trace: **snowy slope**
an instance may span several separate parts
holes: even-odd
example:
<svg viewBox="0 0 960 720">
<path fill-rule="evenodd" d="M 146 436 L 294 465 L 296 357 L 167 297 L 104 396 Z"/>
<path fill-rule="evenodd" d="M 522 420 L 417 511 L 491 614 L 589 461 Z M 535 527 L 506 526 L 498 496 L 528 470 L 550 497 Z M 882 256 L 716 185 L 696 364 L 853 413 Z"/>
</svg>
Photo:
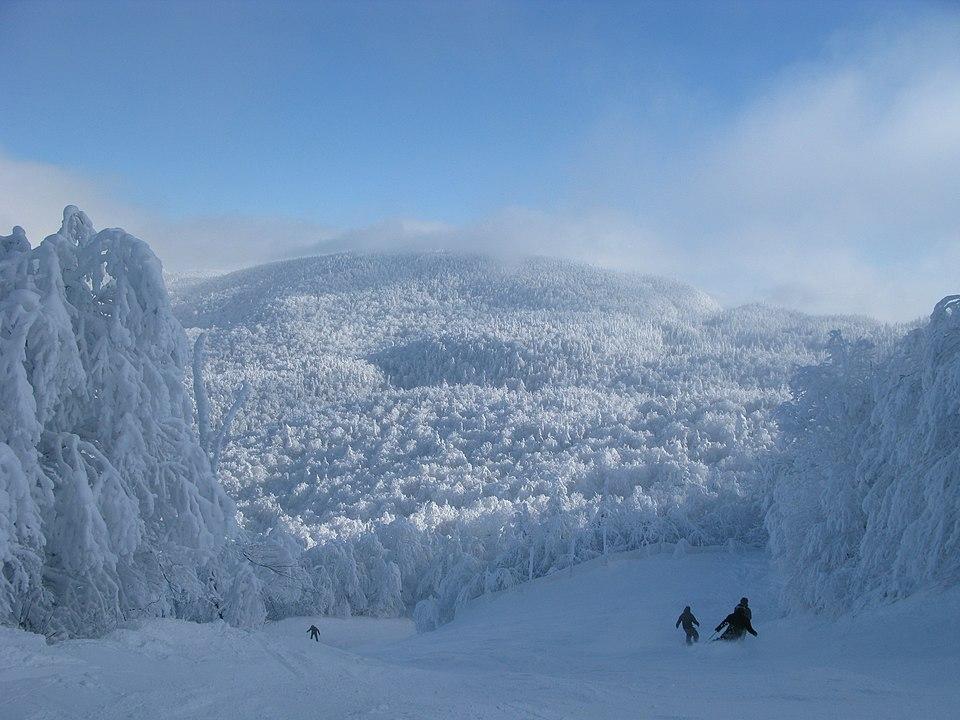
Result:
<svg viewBox="0 0 960 720">
<path fill-rule="evenodd" d="M 0 689 L 5 720 L 68 718 L 193 718 L 241 720 L 257 718 L 585 718 L 926 718 L 953 718 L 960 707 L 960 630 L 949 620 L 960 611 L 958 591 L 912 599 L 837 622 L 802 617 L 778 618 L 766 555 L 755 551 L 714 550 L 679 555 L 627 553 L 596 561 L 469 603 L 454 621 L 432 633 L 414 636 L 408 620 L 319 618 L 323 644 L 307 640 L 309 618 L 284 620 L 254 631 L 159 620 L 143 622 L 94 641 L 67 641 L 50 647 L 21 631 L 4 630 L 0 647 Z M 686 648 L 673 623 L 683 604 L 691 603 L 707 634 L 743 592 L 750 595 L 760 636 L 735 645 L 715 643 Z"/>
<path fill-rule="evenodd" d="M 840 327 L 850 337 L 895 335 L 897 331 L 860 318 L 816 318 L 758 306 L 722 310 L 706 295 L 676 282 L 535 257 L 511 263 L 474 255 L 429 254 L 329 255 L 267 265 L 216 278 L 177 282 L 175 310 L 191 334 L 205 330 L 213 412 L 222 414 L 242 381 L 251 384 L 250 400 L 236 421 L 239 435 L 224 455 L 219 474 L 251 531 L 272 533 L 255 553 L 304 570 L 290 583 L 262 571 L 261 580 L 274 588 L 267 608 L 274 618 L 290 612 L 396 614 L 427 600 L 418 617 L 428 625 L 449 619 L 463 601 L 610 551 L 684 537 L 696 544 L 721 543 L 732 537 L 755 545 L 765 542 L 762 516 L 768 482 L 759 470 L 777 435 L 772 411 L 788 397 L 787 382 L 795 366 L 819 361 L 830 331 Z"/>
</svg>

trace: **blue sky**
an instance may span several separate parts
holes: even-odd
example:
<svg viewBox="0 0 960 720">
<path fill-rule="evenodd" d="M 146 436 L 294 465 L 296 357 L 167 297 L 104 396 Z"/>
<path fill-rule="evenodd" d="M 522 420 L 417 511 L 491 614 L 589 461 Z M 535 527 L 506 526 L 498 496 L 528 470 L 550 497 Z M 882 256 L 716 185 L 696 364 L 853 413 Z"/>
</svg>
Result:
<svg viewBox="0 0 960 720">
<path fill-rule="evenodd" d="M 942 206 L 959 176 L 945 165 L 958 159 L 953 81 L 958 71 L 958 6 L 954 3 L 757 2 L 621 3 L 410 3 L 0 2 L 0 191 L 0 222 L 18 215 L 35 241 L 57 223 L 32 219 L 34 211 L 85 199 L 96 223 L 124 225 L 153 242 L 166 265 L 176 268 L 261 260 L 334 237 L 339 246 L 378 246 L 415 240 L 440 245 L 523 248 L 678 276 L 733 302 L 767 300 L 815 311 L 857 311 L 893 317 L 931 306 L 943 280 L 920 282 L 908 311 L 874 304 L 890 269 L 918 263 L 933 269 L 960 242 L 958 216 Z M 888 218 L 891 171 L 931 199 L 906 207 L 907 217 Z M 868 262 L 843 293 L 813 277 L 826 260 L 842 274 Z M 789 270 L 810 243 L 818 246 L 806 281 Z M 781 263 L 769 268 L 755 258 L 759 247 L 771 251 Z M 918 131 L 941 146 L 939 154 L 915 141 Z M 815 176 L 836 179 L 809 197 Z M 717 269 L 716 250 L 736 263 Z M 876 158 L 878 151 L 892 147 L 896 158 Z M 836 218 L 815 222 L 826 207 Z"/>
</svg>

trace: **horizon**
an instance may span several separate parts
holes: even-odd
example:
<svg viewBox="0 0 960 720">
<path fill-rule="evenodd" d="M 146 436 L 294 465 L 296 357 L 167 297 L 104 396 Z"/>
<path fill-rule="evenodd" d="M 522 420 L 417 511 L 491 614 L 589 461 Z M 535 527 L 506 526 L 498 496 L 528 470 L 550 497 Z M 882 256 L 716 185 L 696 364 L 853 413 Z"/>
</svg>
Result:
<svg viewBox="0 0 960 720">
<path fill-rule="evenodd" d="M 8 100 L 0 125 L 0 235 L 21 224 L 33 245 L 56 229 L 61 208 L 76 203 L 100 227 L 120 226 L 149 242 L 170 272 L 229 270 L 311 252 L 417 248 L 555 257 L 679 280 L 707 293 L 726 306 L 760 302 L 816 314 L 860 314 L 894 322 L 916 320 L 957 287 L 950 271 L 960 255 L 960 11 L 954 3 L 596 3 L 355 3 L 304 4 L 224 3 L 28 3 L 7 0 L 0 7 L 7 40 L 0 52 L 0 86 Z"/>
</svg>

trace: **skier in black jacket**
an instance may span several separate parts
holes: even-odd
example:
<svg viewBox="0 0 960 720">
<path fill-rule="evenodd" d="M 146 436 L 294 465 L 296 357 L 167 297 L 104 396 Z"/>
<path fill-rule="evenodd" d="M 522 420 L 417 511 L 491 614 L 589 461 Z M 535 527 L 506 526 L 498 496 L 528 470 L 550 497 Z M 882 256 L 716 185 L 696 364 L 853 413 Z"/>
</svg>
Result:
<svg viewBox="0 0 960 720">
<path fill-rule="evenodd" d="M 714 631 L 719 633 L 726 625 L 726 629 L 717 640 L 738 640 L 743 638 L 745 631 L 756 637 L 758 634 L 752 626 L 750 616 L 753 613 L 748 613 L 748 609 L 742 605 L 738 605 L 735 610 L 720 623 Z"/>
<path fill-rule="evenodd" d="M 699 641 L 699 634 L 695 626 L 699 626 L 699 622 L 693 614 L 691 610 L 690 606 L 686 606 L 684 610 L 677 620 L 675 628 L 682 625 L 686 635 L 686 640 L 687 646 Z"/>
</svg>

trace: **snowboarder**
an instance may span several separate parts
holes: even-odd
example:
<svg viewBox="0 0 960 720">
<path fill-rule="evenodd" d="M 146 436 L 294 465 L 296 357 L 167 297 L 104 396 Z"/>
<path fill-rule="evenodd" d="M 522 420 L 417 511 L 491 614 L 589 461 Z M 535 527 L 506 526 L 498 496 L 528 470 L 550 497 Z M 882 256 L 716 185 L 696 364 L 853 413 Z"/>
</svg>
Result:
<svg viewBox="0 0 960 720">
<path fill-rule="evenodd" d="M 680 627 L 682 623 L 686 636 L 686 644 L 691 645 L 699 640 L 699 634 L 695 626 L 699 626 L 699 622 L 693 614 L 691 610 L 690 606 L 686 606 L 684 610 L 677 620 L 675 627 Z"/>
<path fill-rule="evenodd" d="M 310 634 L 310 639 L 315 640 L 313 641 L 319 642 L 319 629 L 315 625 L 311 625 L 307 632 Z"/>
<path fill-rule="evenodd" d="M 733 612 L 729 615 L 716 627 L 715 632 L 720 632 L 726 625 L 726 629 L 723 633 L 717 640 L 733 641 L 743 638 L 745 631 L 756 637 L 758 634 L 752 626 L 749 609 L 742 605 L 738 605 Z"/>
</svg>

